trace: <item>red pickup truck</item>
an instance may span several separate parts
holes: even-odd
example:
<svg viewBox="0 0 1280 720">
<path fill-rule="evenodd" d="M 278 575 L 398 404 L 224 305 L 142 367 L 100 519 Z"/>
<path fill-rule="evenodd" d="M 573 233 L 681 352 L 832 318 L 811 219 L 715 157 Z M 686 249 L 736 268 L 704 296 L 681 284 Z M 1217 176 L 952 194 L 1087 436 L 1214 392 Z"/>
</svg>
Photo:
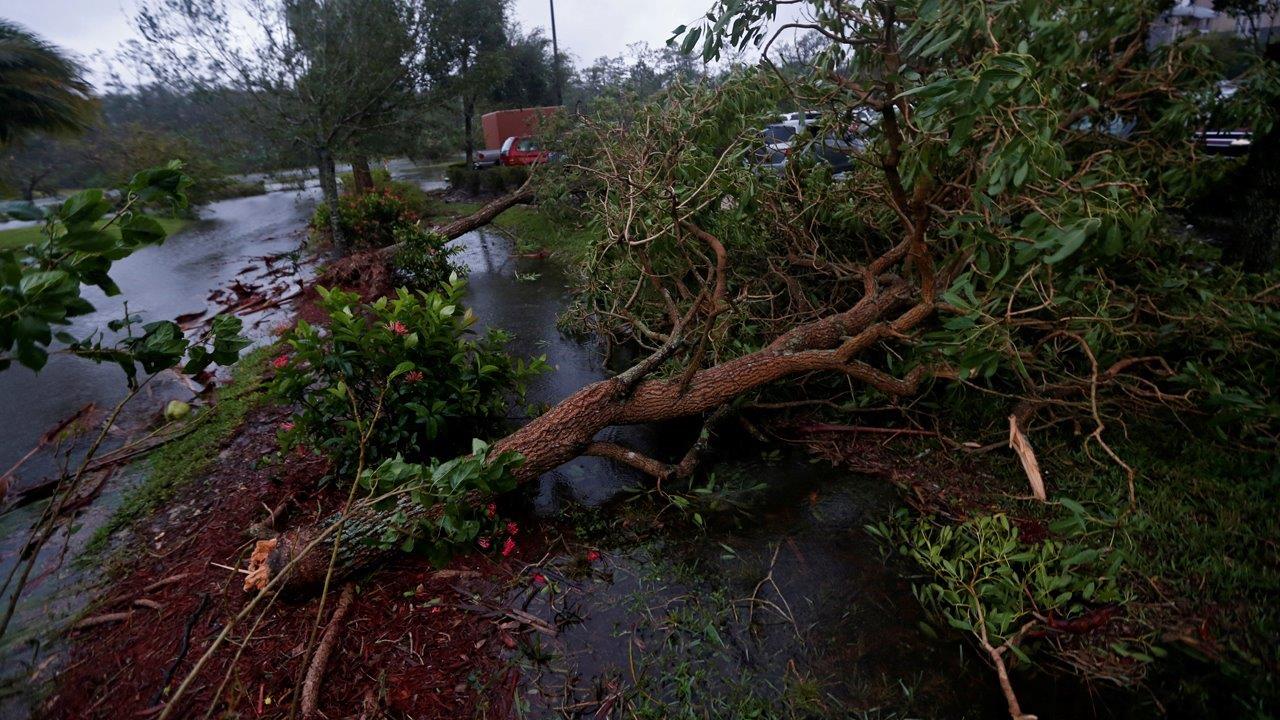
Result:
<svg viewBox="0 0 1280 720">
<path fill-rule="evenodd" d="M 502 145 L 500 156 L 500 162 L 504 165 L 512 166 L 519 165 L 529 165 L 548 161 L 551 156 L 550 151 L 541 149 L 535 139 L 531 137 L 516 136 L 508 138 Z"/>
</svg>

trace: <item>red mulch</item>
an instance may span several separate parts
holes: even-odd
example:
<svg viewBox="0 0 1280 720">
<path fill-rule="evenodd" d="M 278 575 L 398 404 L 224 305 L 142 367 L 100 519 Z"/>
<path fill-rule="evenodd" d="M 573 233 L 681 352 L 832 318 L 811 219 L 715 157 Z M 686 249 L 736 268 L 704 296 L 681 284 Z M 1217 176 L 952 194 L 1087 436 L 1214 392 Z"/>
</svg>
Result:
<svg viewBox="0 0 1280 720">
<path fill-rule="evenodd" d="M 316 481 L 326 472 L 324 459 L 291 457 L 282 466 L 259 461 L 275 449 L 275 429 L 286 413 L 275 407 L 253 412 L 241 432 L 231 440 L 207 480 L 189 489 L 139 533 L 150 542 L 93 615 L 126 610 L 136 598 L 159 602 L 160 611 L 137 606 L 129 620 L 82 630 L 73 639 L 72 657 L 46 707 L 46 716 L 64 718 L 154 717 L 165 674 L 177 658 L 184 629 L 206 594 L 209 600 L 192 627 L 190 648 L 167 687 L 172 692 L 229 620 L 253 597 L 241 591 L 242 575 L 209 564 L 241 566 L 251 544 L 245 527 L 266 517 L 267 510 L 288 497 L 296 500 L 288 525 L 313 522 L 332 511 L 343 499 L 336 490 L 318 490 Z M 320 707 L 327 717 L 381 717 L 446 718 L 469 717 L 483 706 L 489 717 L 506 717 L 514 676 L 500 656 L 514 641 L 498 624 L 459 607 L 474 601 L 463 593 L 491 594 L 496 584 L 509 581 L 521 554 L 536 553 L 537 538 L 525 538 L 524 546 L 507 562 L 476 554 L 459 558 L 448 568 L 476 574 L 438 573 L 422 558 L 398 554 L 371 576 L 363 578 L 323 684 Z M 197 677 L 171 718 L 199 717 L 215 700 L 218 684 L 228 678 L 217 707 L 238 717 L 287 718 L 305 662 L 303 648 L 316 617 L 318 598 L 281 598 L 267 613 L 252 637 L 243 642 L 258 613 L 234 627 L 229 639 Z M 187 574 L 183 580 L 146 593 L 143 588 L 177 574 Z M 336 586 L 323 614 L 326 625 L 337 595 Z"/>
<path fill-rule="evenodd" d="M 319 298 L 314 287 L 319 286 L 329 288 L 340 287 L 357 293 L 367 302 L 388 294 L 393 290 L 394 280 L 385 258 L 378 250 L 372 250 L 353 254 L 335 261 L 326 268 L 303 293 L 298 302 L 296 313 L 297 317 L 313 324 L 326 324 L 329 316 L 316 304 Z"/>
<path fill-rule="evenodd" d="M 278 406 L 254 410 L 201 481 L 190 486 L 137 533 L 145 544 L 91 615 L 133 610 L 128 620 L 86 628 L 73 635 L 70 658 L 44 708 L 44 716 L 62 718 L 144 718 L 157 716 L 170 696 L 222 630 L 252 597 L 241 590 L 243 575 L 210 563 L 242 568 L 254 541 L 245 530 L 267 519 L 269 509 L 291 500 L 279 529 L 319 521 L 341 506 L 346 493 L 317 484 L 327 469 L 323 458 L 293 455 L 274 462 L 276 429 L 289 413 Z M 499 585 L 512 582 L 522 556 L 539 557 L 540 538 L 523 534 L 519 550 L 508 560 L 476 554 L 458 558 L 440 574 L 419 556 L 394 555 L 372 575 L 359 579 L 359 590 L 328 666 L 319 701 L 321 715 L 331 718 L 409 717 L 423 720 L 480 716 L 506 718 L 518 675 L 502 658 L 521 628 L 473 613 L 475 597 L 500 597 Z M 300 680 L 311 660 L 304 649 L 316 621 L 317 597 L 282 597 L 269 608 L 250 637 L 249 631 L 261 613 L 256 610 L 233 628 L 227 640 L 202 669 L 169 717 L 202 717 L 212 704 L 215 717 L 285 718 L 300 699 Z M 317 283 L 352 288 L 368 300 L 385 291 L 389 278 L 384 264 L 365 253 L 336 262 Z M 308 289 L 299 303 L 298 316 L 318 323 L 326 319 L 316 306 L 314 289 Z M 317 638 L 332 612 L 339 588 L 333 587 Z M 190 622 L 190 648 L 178 662 L 184 631 Z M 179 574 L 183 579 L 148 592 L 145 587 Z M 139 599 L 160 603 L 160 610 L 132 605 Z"/>
</svg>

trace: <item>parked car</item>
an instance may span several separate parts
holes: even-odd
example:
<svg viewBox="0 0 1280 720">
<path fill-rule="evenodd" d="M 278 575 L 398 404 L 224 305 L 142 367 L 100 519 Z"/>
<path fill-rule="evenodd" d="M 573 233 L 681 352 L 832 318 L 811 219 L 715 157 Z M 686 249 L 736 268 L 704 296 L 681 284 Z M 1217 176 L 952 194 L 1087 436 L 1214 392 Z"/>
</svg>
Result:
<svg viewBox="0 0 1280 720">
<path fill-rule="evenodd" d="M 761 132 L 761 145 L 752 153 L 751 162 L 762 170 L 781 172 L 789 162 L 805 154 L 818 162 L 830 166 L 834 174 L 844 173 L 852 167 L 853 156 L 863 151 L 866 144 L 859 136 L 857 124 L 844 133 L 825 132 L 818 136 L 817 117 L 799 117 L 791 120 L 766 126 Z"/>
<path fill-rule="evenodd" d="M 541 148 L 536 140 L 531 137 L 510 137 L 503 144 L 501 151 L 501 163 L 508 166 L 525 165 L 546 162 L 552 159 L 552 153 Z"/>
<path fill-rule="evenodd" d="M 787 159 L 791 152 L 791 142 L 800 129 L 799 124 L 794 122 L 784 122 L 765 126 L 761 132 L 761 143 L 754 151 L 751 158 L 751 162 L 763 169 L 779 171 L 785 166 Z"/>
<path fill-rule="evenodd" d="M 1231 131 L 1215 130 L 1206 130 L 1196 133 L 1195 137 L 1205 148 L 1208 153 L 1231 156 L 1239 156 L 1245 154 L 1251 149 L 1252 141 L 1252 134 L 1249 130 L 1240 129 Z"/>
<path fill-rule="evenodd" d="M 489 149 L 475 150 L 473 153 L 473 167 L 478 170 L 487 167 L 497 166 L 501 164 L 501 148 L 496 149 Z"/>
</svg>

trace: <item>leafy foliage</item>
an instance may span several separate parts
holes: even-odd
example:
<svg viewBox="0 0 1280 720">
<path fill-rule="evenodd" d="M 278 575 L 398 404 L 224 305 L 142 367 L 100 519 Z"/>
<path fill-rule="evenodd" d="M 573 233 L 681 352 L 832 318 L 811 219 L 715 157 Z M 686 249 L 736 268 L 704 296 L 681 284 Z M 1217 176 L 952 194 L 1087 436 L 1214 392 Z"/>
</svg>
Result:
<svg viewBox="0 0 1280 720">
<path fill-rule="evenodd" d="M 90 87 L 83 77 L 83 69 L 60 50 L 12 22 L 0 19 L 0 107 L 5 108 L 0 120 L 0 146 L 7 144 L 26 132 L 33 131 L 66 133 L 84 131 L 96 116 L 97 108 L 90 96 Z"/>
<path fill-rule="evenodd" d="M 467 338 L 476 317 L 460 306 L 466 283 L 454 277 L 449 285 L 435 292 L 397 291 L 396 296 L 365 304 L 352 292 L 320 289 L 320 305 L 330 316 L 327 330 L 302 322 L 284 339 L 293 351 L 276 359 L 278 373 L 270 388 L 276 396 L 299 406 L 290 426 L 281 433 L 284 445 L 309 444 L 333 459 L 335 474 L 350 476 L 360 464 L 362 443 L 366 467 L 401 453 L 413 460 L 453 455 L 467 439 L 494 431 L 505 418 L 510 397 L 522 397 L 527 380 L 548 367 L 541 357 L 528 361 L 511 357 L 503 349 L 511 336 L 493 328 L 477 339 Z"/>
<path fill-rule="evenodd" d="M 338 224 L 344 236 L 350 239 L 353 246 L 365 248 L 385 247 L 396 242 L 395 233 L 400 225 L 415 225 L 420 219 L 420 213 L 405 196 L 390 186 L 384 186 L 369 193 L 343 195 L 338 202 Z M 312 228 L 322 231 L 330 227 L 330 210 L 328 204 L 318 204 L 311 223 Z"/>
<path fill-rule="evenodd" d="M 932 307 L 933 317 L 901 348 L 877 350 L 870 364 L 896 378 L 921 370 L 941 391 L 919 410 L 952 409 L 991 396 L 1029 403 L 1042 418 L 1106 426 L 1131 413 L 1175 409 L 1236 441 L 1273 448 L 1277 438 L 1275 275 L 1246 275 L 1222 263 L 1215 247 L 1165 221 L 1232 164 L 1205 154 L 1194 135 L 1210 115 L 1224 126 L 1270 127 L 1271 99 L 1280 94 L 1275 66 L 1258 61 L 1238 78 L 1240 89 L 1230 100 L 1216 96 L 1222 69 L 1202 44 L 1188 41 L 1148 49 L 1147 31 L 1159 3 L 1074 2 L 973 4 L 910 0 L 884 0 L 860 4 L 812 2 L 815 24 L 828 40 L 811 74 L 790 77 L 760 70 L 729 78 L 718 87 L 674 85 L 650 102 L 610 107 L 569 135 L 550 195 L 583 197 L 604 231 L 581 273 L 585 291 L 575 319 L 617 340 L 657 349 L 672 328 L 672 314 L 660 286 L 642 279 L 708 277 L 709 248 L 685 229 L 690 223 L 717 237 L 726 249 L 728 307 L 666 366 L 675 375 L 692 362 L 705 366 L 753 351 L 799 324 L 854 306 L 866 293 L 864 272 L 878 257 L 901 263 L 912 301 Z M 795 152 L 780 174 L 753 165 L 763 127 L 788 102 L 819 112 L 813 137 L 844 139 L 852 165 L 840 181 L 805 152 Z M 777 2 L 718 2 L 702 25 L 679 32 L 688 50 L 700 45 L 709 57 L 769 39 L 763 28 Z M 849 390 L 843 381 L 807 378 L 804 392 L 839 396 Z M 884 402 L 884 392 L 865 391 L 857 403 Z"/>
<path fill-rule="evenodd" d="M 413 519 L 403 511 L 392 513 L 379 542 L 385 548 L 399 546 L 402 550 L 426 553 L 437 565 L 443 564 L 455 550 L 472 545 L 478 538 L 499 535 L 502 523 L 491 506 L 484 506 L 476 499 L 510 491 L 517 485 L 510 472 L 524 461 L 520 455 L 510 452 L 496 453 L 481 440 L 473 440 L 471 454 L 443 462 L 434 460 L 428 465 L 410 463 L 397 456 L 362 474 L 359 483 L 376 496 L 407 495 L 409 501 L 423 508 L 431 508 L 431 514 L 413 513 Z"/>
<path fill-rule="evenodd" d="M 395 242 L 400 246 L 392 259 L 392 264 L 399 282 L 413 289 L 429 291 L 449 286 L 455 277 L 465 276 L 466 267 L 453 262 L 451 258 L 460 248 L 446 246 L 449 240 L 438 232 L 423 229 L 419 224 L 408 225 L 402 224 L 396 227 L 394 235 Z"/>
<path fill-rule="evenodd" d="M 248 341 L 240 336 L 241 320 L 231 316 L 216 317 L 208 334 L 198 342 L 190 341 L 174 321 L 156 321 L 141 326 L 141 335 L 133 335 L 132 328 L 142 322 L 140 316 L 129 315 L 108 325 L 111 332 L 127 331 L 126 337 L 111 343 L 100 328 L 79 339 L 54 327 L 69 325 L 72 319 L 93 312 L 94 308 L 82 295 L 83 285 L 95 285 L 110 297 L 121 293 L 109 274 L 112 264 L 142 247 L 162 243 L 166 237 L 162 225 L 139 210 L 146 205 L 160 203 L 184 206 L 189 181 L 176 161 L 165 166 L 138 172 L 120 192 L 118 209 L 100 188 L 76 193 L 47 215 L 33 206 L 13 202 L 4 208 L 7 213 L 28 219 L 44 218 L 43 239 L 20 250 L 0 251 L 0 369 L 6 369 L 14 360 L 37 371 L 45 365 L 53 340 L 67 344 L 67 352 L 93 360 L 116 362 L 124 370 L 131 386 L 136 382 L 138 364 L 149 374 L 175 365 L 185 356 L 190 356 L 183 370 L 196 373 L 214 363 L 226 365 L 234 362 Z"/>
<path fill-rule="evenodd" d="M 892 546 L 927 575 L 928 579 L 912 587 L 918 599 L 954 629 L 979 636 L 995 648 L 1007 643 L 1024 662 L 1030 658 L 1018 641 L 1028 625 L 1066 625 L 1092 611 L 1124 600 L 1116 582 L 1125 556 L 1114 549 L 1051 539 L 1033 543 L 1022 542 L 1017 526 L 1004 514 L 977 516 L 957 525 L 938 524 L 926 517 L 911 522 L 903 510 L 893 523 L 869 527 L 871 533 Z M 1059 523 L 1063 530 L 1085 521 L 1084 509 L 1070 500 L 1071 514 Z"/>
</svg>

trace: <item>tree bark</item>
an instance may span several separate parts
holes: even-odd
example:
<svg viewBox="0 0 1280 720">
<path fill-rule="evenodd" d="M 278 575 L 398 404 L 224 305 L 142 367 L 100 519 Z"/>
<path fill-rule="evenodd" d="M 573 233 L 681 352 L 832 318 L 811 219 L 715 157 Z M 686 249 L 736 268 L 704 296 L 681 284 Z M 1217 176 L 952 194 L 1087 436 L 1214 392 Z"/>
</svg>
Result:
<svg viewBox="0 0 1280 720">
<path fill-rule="evenodd" d="M 464 126 L 465 140 L 464 138 L 465 160 L 465 164 L 467 168 L 473 168 L 474 147 L 473 126 L 473 119 L 475 107 L 474 97 L 466 96 L 463 101 Z"/>
<path fill-rule="evenodd" d="M 444 225 L 434 227 L 433 230 L 451 240 L 471 231 L 488 224 L 504 211 L 518 204 L 530 202 L 536 194 L 527 180 L 525 185 L 513 192 L 493 200 L 472 214 L 458 219 Z M 402 245 L 398 243 L 378 249 L 378 252 L 384 257 L 389 257 L 399 250 Z"/>
<path fill-rule="evenodd" d="M 362 154 L 352 156 L 351 161 L 353 176 L 354 189 L 356 193 L 362 195 L 371 191 L 374 187 L 374 182 L 369 162 L 369 156 Z"/>
<path fill-rule="evenodd" d="M 698 371 L 687 377 L 643 380 L 643 376 L 662 363 L 647 360 L 613 378 L 594 383 L 575 392 L 542 415 L 494 444 L 494 452 L 519 452 L 526 460 L 513 474 L 518 482 L 530 481 L 583 454 L 593 454 L 613 458 L 661 477 L 676 469 L 615 445 L 594 443 L 595 436 L 606 427 L 658 422 L 714 412 L 739 396 L 789 376 L 816 371 L 840 372 L 892 395 L 912 394 L 927 373 L 920 367 L 901 380 L 852 359 L 881 340 L 908 331 L 933 313 L 933 305 L 920 302 L 906 308 L 909 294 L 903 284 L 891 284 L 868 295 L 851 308 L 794 328 L 760 351 Z M 245 589 L 261 588 L 339 517 L 335 516 L 318 525 L 299 528 L 261 545 Z M 340 534 L 349 542 L 387 527 L 390 519 L 398 514 L 412 522 L 435 511 L 404 500 L 391 511 L 364 508 L 351 512 Z M 283 582 L 288 587 L 298 588 L 317 585 L 325 575 L 332 547 L 328 540 L 295 565 Z M 335 574 L 341 576 L 371 562 L 379 554 L 364 549 L 343 547 Z"/>
<path fill-rule="evenodd" d="M 323 199 L 329 211 L 329 228 L 332 242 L 344 253 L 349 250 L 348 240 L 341 228 L 339 214 L 340 210 L 334 158 L 332 153 L 328 147 L 320 146 L 317 150 L 317 161 L 320 183 Z"/>
</svg>

